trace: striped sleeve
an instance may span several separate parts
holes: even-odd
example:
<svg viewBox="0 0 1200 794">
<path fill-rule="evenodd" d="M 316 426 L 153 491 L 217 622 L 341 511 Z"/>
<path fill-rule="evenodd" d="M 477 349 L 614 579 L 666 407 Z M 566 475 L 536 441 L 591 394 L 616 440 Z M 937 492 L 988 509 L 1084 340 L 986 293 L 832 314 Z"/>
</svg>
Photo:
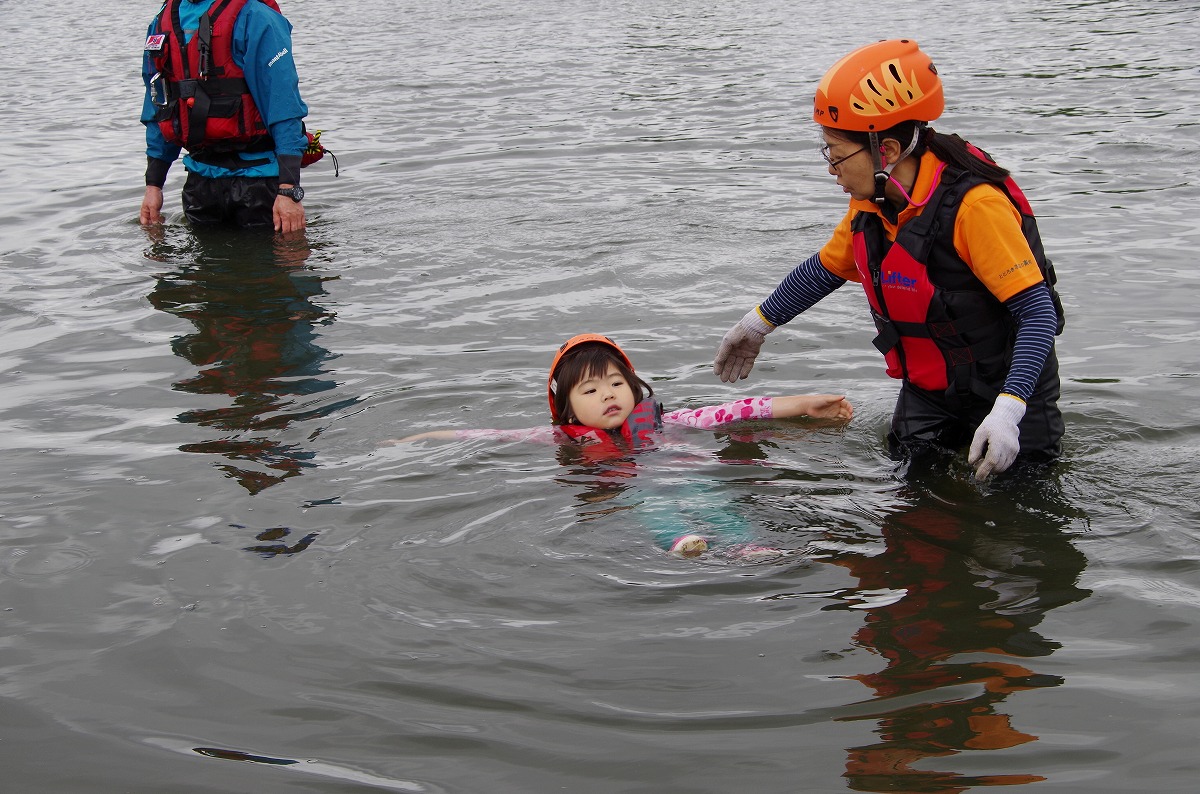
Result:
<svg viewBox="0 0 1200 794">
<path fill-rule="evenodd" d="M 1016 321 L 1017 327 L 1013 360 L 1002 391 L 1027 401 L 1031 396 L 1053 345 L 1057 322 L 1057 315 L 1046 283 L 1040 283 L 1024 290 L 1004 303 Z"/>
<path fill-rule="evenodd" d="M 758 308 L 766 320 L 776 326 L 784 324 L 808 309 L 846 283 L 845 280 L 832 274 L 824 268 L 818 254 L 814 254 L 791 271 Z"/>
</svg>

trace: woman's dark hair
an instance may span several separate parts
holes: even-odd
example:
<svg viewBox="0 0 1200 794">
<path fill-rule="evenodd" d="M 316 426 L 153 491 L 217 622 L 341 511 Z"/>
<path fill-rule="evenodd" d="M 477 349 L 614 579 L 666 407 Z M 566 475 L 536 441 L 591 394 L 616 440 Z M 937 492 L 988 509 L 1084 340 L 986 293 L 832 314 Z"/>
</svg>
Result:
<svg viewBox="0 0 1200 794">
<path fill-rule="evenodd" d="M 615 366 L 626 381 L 630 384 L 636 404 L 652 396 L 653 388 L 639 377 L 625 363 L 612 347 L 602 343 L 583 343 L 565 355 L 559 363 L 553 374 L 555 383 L 554 398 L 555 412 L 558 417 L 556 424 L 572 424 L 576 421 L 570 409 L 569 398 L 571 390 L 580 382 L 591 377 L 603 377 L 611 366 Z"/>
<path fill-rule="evenodd" d="M 989 182 L 1001 184 L 1009 177 L 1009 171 L 991 161 L 975 155 L 967 147 L 967 142 L 956 134 L 942 134 L 929 127 L 913 121 L 906 121 L 876 134 L 880 141 L 889 138 L 894 139 L 905 149 L 919 130 L 921 136 L 912 156 L 919 157 L 927 150 L 952 167 L 974 174 Z M 869 133 L 825 128 L 831 134 L 865 147 L 870 143 Z"/>
</svg>

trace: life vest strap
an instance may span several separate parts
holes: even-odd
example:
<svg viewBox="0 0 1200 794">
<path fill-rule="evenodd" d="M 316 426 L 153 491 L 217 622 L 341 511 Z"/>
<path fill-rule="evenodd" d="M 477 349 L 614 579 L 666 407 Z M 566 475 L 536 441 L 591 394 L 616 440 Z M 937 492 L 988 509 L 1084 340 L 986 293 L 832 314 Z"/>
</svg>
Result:
<svg viewBox="0 0 1200 794">
<path fill-rule="evenodd" d="M 226 78 L 211 78 L 207 80 L 183 80 L 175 82 L 167 82 L 165 86 L 166 101 L 192 98 L 202 92 L 212 96 L 240 96 L 248 91 L 248 86 L 243 77 L 228 77 Z"/>
<path fill-rule="evenodd" d="M 168 105 L 159 113 L 165 117 L 171 116 L 171 102 L 182 102 L 181 113 L 186 112 L 188 119 L 188 138 L 183 145 L 191 151 L 200 148 L 204 139 L 207 121 L 212 111 L 212 98 L 226 96 L 238 97 L 248 91 L 246 80 L 240 78 L 216 78 L 205 80 L 185 80 L 167 85 Z"/>
<path fill-rule="evenodd" d="M 966 404 L 973 396 L 988 404 L 992 403 L 999 394 L 999 390 L 990 386 L 976 375 L 974 366 L 970 363 L 959 363 L 952 368 L 953 375 L 950 385 L 945 394 L 950 405 L 957 408 Z"/>
<path fill-rule="evenodd" d="M 951 321 L 922 323 L 895 321 L 872 309 L 872 315 L 879 333 L 873 341 L 874 346 L 885 354 L 898 344 L 902 337 L 941 339 L 963 335 L 993 325 L 1003 325 L 1003 320 L 983 314 L 958 319 Z"/>
<path fill-rule="evenodd" d="M 882 354 L 886 355 L 898 345 L 901 339 L 901 335 L 895 324 L 876 312 L 872 311 L 879 333 L 872 341 L 873 346 Z"/>
<path fill-rule="evenodd" d="M 206 125 L 211 105 L 209 94 L 203 90 L 193 90 L 192 96 L 188 98 L 184 112 L 188 113 L 188 134 L 187 139 L 184 143 L 185 148 L 192 149 L 198 147 L 204 138 Z M 193 89 L 197 86 L 195 81 L 188 81 Z"/>
</svg>

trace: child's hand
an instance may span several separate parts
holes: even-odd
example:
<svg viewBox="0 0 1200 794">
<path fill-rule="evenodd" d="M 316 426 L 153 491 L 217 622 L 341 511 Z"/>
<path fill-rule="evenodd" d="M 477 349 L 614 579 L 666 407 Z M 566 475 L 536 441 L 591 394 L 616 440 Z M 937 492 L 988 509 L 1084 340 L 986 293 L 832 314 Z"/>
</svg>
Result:
<svg viewBox="0 0 1200 794">
<path fill-rule="evenodd" d="M 839 421 L 849 421 L 853 415 L 853 407 L 843 395 L 809 395 L 811 403 L 805 413 L 809 416 L 816 418 L 827 419 Z"/>
<path fill-rule="evenodd" d="M 785 418 L 803 416 L 842 422 L 848 422 L 853 417 L 853 407 L 843 395 L 819 394 L 821 395 L 798 395 L 772 398 L 772 417 L 777 418 Z"/>
<path fill-rule="evenodd" d="M 389 440 L 387 443 L 404 443 L 427 439 L 452 440 L 456 439 L 456 431 L 450 430 L 441 430 L 439 431 L 430 431 L 398 439 Z"/>
</svg>

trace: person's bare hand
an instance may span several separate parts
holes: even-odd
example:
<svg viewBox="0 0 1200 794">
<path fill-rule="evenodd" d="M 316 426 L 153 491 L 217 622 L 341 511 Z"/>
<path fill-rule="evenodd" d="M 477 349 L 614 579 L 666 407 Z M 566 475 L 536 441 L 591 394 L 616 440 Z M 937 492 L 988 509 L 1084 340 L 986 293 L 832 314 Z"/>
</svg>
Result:
<svg viewBox="0 0 1200 794">
<path fill-rule="evenodd" d="M 162 188 L 147 184 L 139 214 L 140 225 L 147 226 L 162 223 L 163 219 L 161 212 L 164 201 Z"/>
<path fill-rule="evenodd" d="M 803 416 L 841 422 L 849 422 L 853 416 L 853 407 L 844 395 L 818 394 L 814 395 L 797 395 L 772 398 L 772 416 L 776 418 L 785 418 Z"/>
<path fill-rule="evenodd" d="M 295 201 L 289 197 L 283 196 L 276 196 L 273 208 L 273 219 L 275 231 L 286 235 L 303 230 L 306 225 L 305 211 L 302 203 Z"/>
<path fill-rule="evenodd" d="M 816 418 L 840 421 L 850 421 L 854 415 L 853 407 L 844 395 L 810 395 L 812 402 L 807 411 L 807 415 Z"/>
</svg>

